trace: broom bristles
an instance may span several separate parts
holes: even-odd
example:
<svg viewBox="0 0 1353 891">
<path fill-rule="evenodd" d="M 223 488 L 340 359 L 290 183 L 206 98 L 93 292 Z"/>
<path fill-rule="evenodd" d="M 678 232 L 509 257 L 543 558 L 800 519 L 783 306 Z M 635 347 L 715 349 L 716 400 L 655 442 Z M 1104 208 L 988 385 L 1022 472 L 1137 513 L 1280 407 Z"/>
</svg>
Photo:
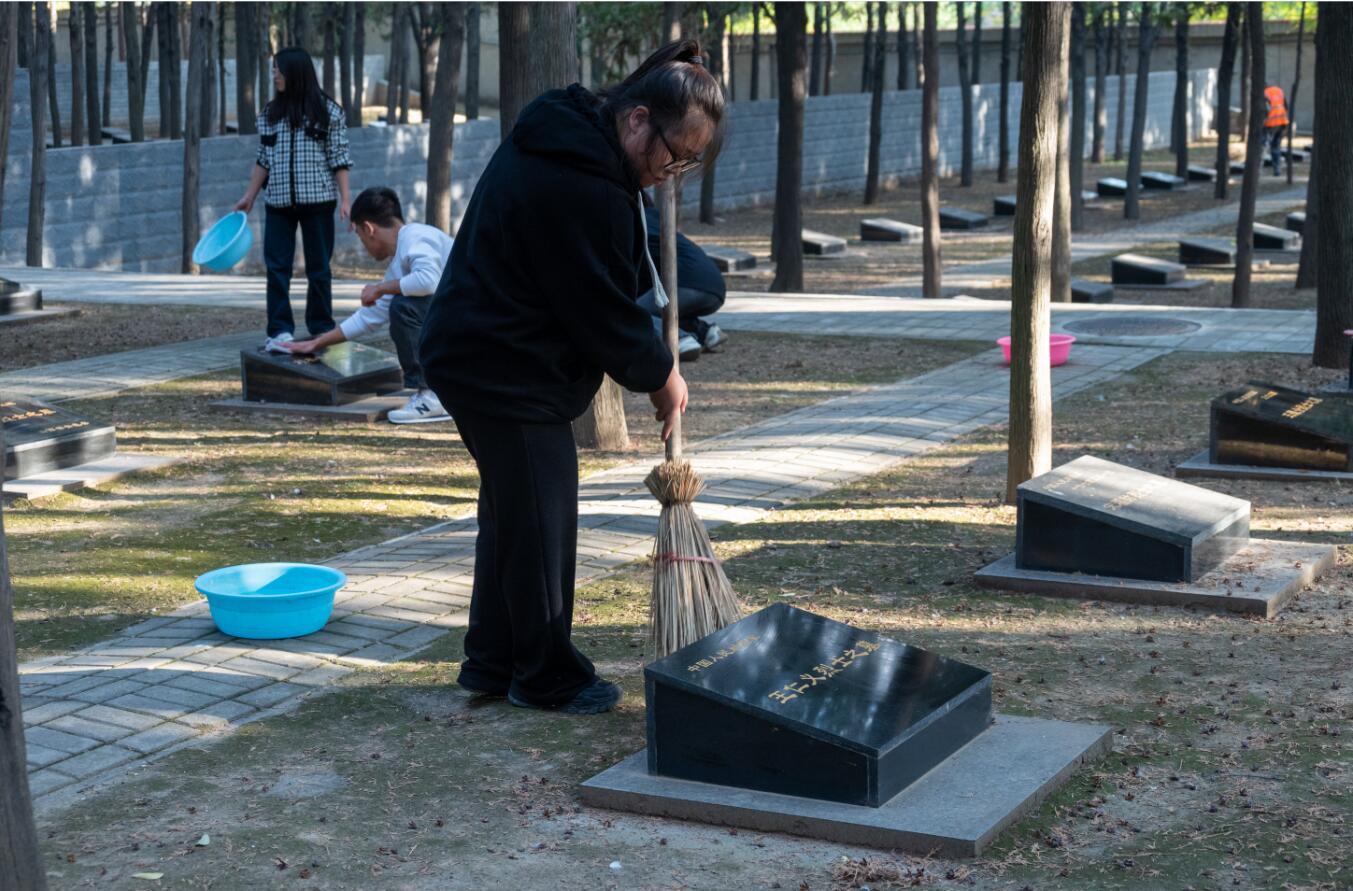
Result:
<svg viewBox="0 0 1353 891">
<path fill-rule="evenodd" d="M 653 469 L 645 480 L 646 486 L 663 506 L 654 547 L 655 568 L 651 601 L 650 643 L 656 658 L 660 659 L 740 619 L 741 609 L 731 585 L 714 553 L 707 530 L 696 514 L 691 503 L 705 485 L 687 461 L 667 461 Z"/>
</svg>

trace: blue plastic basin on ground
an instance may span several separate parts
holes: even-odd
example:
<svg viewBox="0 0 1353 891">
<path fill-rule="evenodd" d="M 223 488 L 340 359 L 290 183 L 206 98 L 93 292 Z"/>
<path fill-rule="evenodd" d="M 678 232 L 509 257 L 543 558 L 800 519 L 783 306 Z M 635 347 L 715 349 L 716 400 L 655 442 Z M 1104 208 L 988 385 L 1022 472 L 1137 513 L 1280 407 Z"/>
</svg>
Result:
<svg viewBox="0 0 1353 891">
<path fill-rule="evenodd" d="M 274 639 L 303 636 L 320 630 L 328 621 L 332 612 L 335 594 L 347 581 L 345 574 L 338 570 L 316 565 L 297 563 L 260 563 L 231 566 L 211 571 L 198 577 L 195 584 L 197 590 L 207 598 L 213 620 L 224 634 L 251 639 Z"/>
<path fill-rule="evenodd" d="M 225 272 L 234 266 L 247 254 L 253 243 L 253 234 L 249 227 L 247 214 L 242 211 L 234 211 L 219 220 L 201 237 L 194 249 L 192 258 L 194 263 L 217 272 Z"/>
</svg>

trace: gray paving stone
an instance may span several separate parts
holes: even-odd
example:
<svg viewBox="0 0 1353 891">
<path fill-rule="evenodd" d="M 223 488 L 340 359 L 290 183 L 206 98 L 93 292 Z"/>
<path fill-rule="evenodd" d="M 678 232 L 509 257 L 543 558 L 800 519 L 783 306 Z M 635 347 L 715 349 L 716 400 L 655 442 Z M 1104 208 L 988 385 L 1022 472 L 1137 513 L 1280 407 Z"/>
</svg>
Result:
<svg viewBox="0 0 1353 891">
<path fill-rule="evenodd" d="M 204 675 L 186 674 L 168 682 L 165 686 L 204 696 L 214 700 L 227 699 L 238 695 L 241 691 L 241 687 Z"/>
<path fill-rule="evenodd" d="M 292 677 L 288 683 L 313 687 L 330 685 L 340 678 L 352 672 L 350 667 L 334 665 L 326 665 L 303 672 Z"/>
<path fill-rule="evenodd" d="M 281 665 L 274 662 L 263 661 L 247 657 L 239 657 L 222 664 L 223 669 L 269 678 L 276 681 L 283 681 L 302 670 L 293 666 Z"/>
<path fill-rule="evenodd" d="M 288 683 L 276 683 L 258 689 L 238 697 L 236 701 L 262 708 L 269 708 L 287 699 L 297 696 L 306 691 L 307 688 Z"/>
<path fill-rule="evenodd" d="M 89 738 L 51 729 L 45 726 L 40 726 L 26 729 L 25 736 L 27 744 L 41 746 L 69 754 L 76 754 L 87 750 L 97 745 L 97 741 Z"/>
<path fill-rule="evenodd" d="M 123 695 L 138 692 L 146 685 L 130 680 L 117 680 L 71 694 L 71 698 L 85 703 L 98 704 Z"/>
<path fill-rule="evenodd" d="M 170 703 L 194 710 L 202 708 L 222 698 L 213 694 L 208 694 L 165 684 L 145 688 L 140 694 L 146 697 Z"/>
<path fill-rule="evenodd" d="M 168 720 L 178 717 L 190 710 L 190 709 L 158 699 L 154 699 L 136 694 L 130 694 L 111 701 L 107 704 L 116 708 L 142 712 Z"/>
<path fill-rule="evenodd" d="M 69 785 L 77 780 L 73 777 L 69 776 L 54 768 L 47 768 L 33 771 L 28 774 L 30 794 L 35 798 Z"/>
<path fill-rule="evenodd" d="M 28 697 L 24 697 L 23 721 L 25 725 L 38 725 L 74 711 L 78 711 L 85 704 L 74 700 L 61 700 L 45 702 L 32 708 L 27 707 Z"/>
<path fill-rule="evenodd" d="M 82 779 L 89 777 L 130 761 L 137 757 L 137 752 L 124 748 L 120 745 L 105 744 L 59 763 L 61 772 Z"/>
<path fill-rule="evenodd" d="M 77 715 L 66 715 L 49 722 L 44 726 L 101 742 L 111 742 L 132 732 L 129 728 L 88 719 Z"/>
<path fill-rule="evenodd" d="M 161 723 L 161 718 L 104 705 L 96 705 L 88 707 L 77 713 L 79 717 L 108 724 L 114 724 L 132 731 L 144 730 Z"/>
<path fill-rule="evenodd" d="M 143 754 L 151 753 L 197 735 L 196 731 L 189 727 L 171 722 L 165 722 L 149 729 L 120 740 L 120 744 Z"/>
<path fill-rule="evenodd" d="M 242 718 L 257 712 L 255 707 L 236 701 L 221 701 L 195 712 L 183 716 L 178 721 L 200 730 L 218 729 L 236 723 Z"/>
<path fill-rule="evenodd" d="M 28 739 L 26 743 L 26 757 L 29 768 L 42 767 L 58 762 L 71 756 L 69 752 L 63 751 L 45 746 Z"/>
</svg>

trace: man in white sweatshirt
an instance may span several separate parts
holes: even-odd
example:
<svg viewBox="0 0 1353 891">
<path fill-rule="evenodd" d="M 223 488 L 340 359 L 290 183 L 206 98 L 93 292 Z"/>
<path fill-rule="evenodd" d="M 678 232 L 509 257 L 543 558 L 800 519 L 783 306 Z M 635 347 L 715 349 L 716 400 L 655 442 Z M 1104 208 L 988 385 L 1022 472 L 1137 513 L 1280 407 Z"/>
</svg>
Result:
<svg viewBox="0 0 1353 891">
<path fill-rule="evenodd" d="M 418 357 L 418 345 L 424 319 L 451 252 L 453 240 L 439 229 L 421 223 L 405 223 L 397 194 L 387 187 L 374 187 L 364 190 L 351 205 L 350 223 L 367 252 L 376 260 L 390 260 L 383 281 L 365 286 L 361 295 L 362 307 L 330 331 L 308 341 L 293 341 L 284 345 L 293 352 L 312 353 L 331 345 L 356 338 L 388 324 L 404 376 L 405 386 L 416 391 L 404 407 L 390 412 L 389 421 L 398 424 L 435 422 L 451 419 L 435 394 L 427 387 Z"/>
</svg>

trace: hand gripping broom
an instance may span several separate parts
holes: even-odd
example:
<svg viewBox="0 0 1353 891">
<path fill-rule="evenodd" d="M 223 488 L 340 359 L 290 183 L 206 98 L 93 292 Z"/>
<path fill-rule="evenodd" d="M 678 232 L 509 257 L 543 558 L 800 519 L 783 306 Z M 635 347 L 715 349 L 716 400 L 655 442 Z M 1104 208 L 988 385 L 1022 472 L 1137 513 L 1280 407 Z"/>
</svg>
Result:
<svg viewBox="0 0 1353 891">
<path fill-rule="evenodd" d="M 654 549 L 654 575 L 651 599 L 650 640 L 658 660 L 740 619 L 741 610 L 731 586 L 714 552 L 706 529 L 692 507 L 705 484 L 682 456 L 681 416 L 678 411 L 666 444 L 665 461 L 651 470 L 644 483 L 662 506 Z M 659 187 L 661 230 L 662 285 L 668 298 L 663 314 L 664 337 L 675 361 L 679 367 L 676 241 L 676 186 L 672 179 Z M 657 288 L 659 279 L 648 260 Z"/>
</svg>

